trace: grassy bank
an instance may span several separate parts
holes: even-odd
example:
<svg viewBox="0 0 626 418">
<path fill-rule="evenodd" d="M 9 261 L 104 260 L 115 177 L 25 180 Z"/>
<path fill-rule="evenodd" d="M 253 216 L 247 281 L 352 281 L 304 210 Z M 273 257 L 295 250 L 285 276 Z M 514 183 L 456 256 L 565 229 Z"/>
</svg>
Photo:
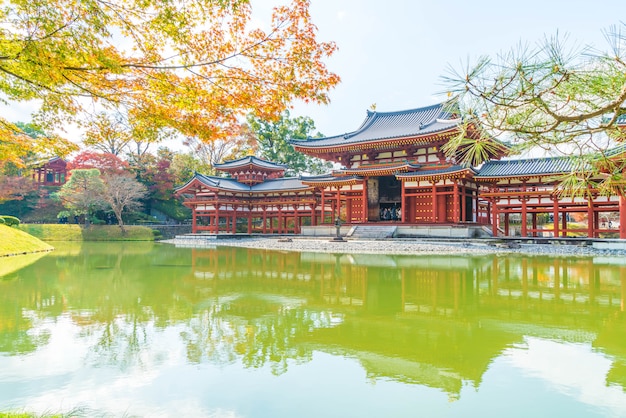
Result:
<svg viewBox="0 0 626 418">
<path fill-rule="evenodd" d="M 14 227 L 9 227 L 5 225 L 0 225 L 0 256 L 7 256 L 12 255 L 32 253 L 53 250 L 52 246 L 33 236 L 21 230 Z"/>
<path fill-rule="evenodd" d="M 22 224 L 18 227 L 23 231 L 46 242 L 59 241 L 154 241 L 154 235 L 153 230 L 147 227 L 139 226 L 127 226 L 124 235 L 119 226 L 107 225 L 94 225 L 87 227 L 81 225 L 71 224 Z"/>
<path fill-rule="evenodd" d="M 89 416 L 80 409 L 76 409 L 65 413 L 47 413 L 37 414 L 29 412 L 0 412 L 0 418 L 76 418 L 78 417 Z"/>
</svg>

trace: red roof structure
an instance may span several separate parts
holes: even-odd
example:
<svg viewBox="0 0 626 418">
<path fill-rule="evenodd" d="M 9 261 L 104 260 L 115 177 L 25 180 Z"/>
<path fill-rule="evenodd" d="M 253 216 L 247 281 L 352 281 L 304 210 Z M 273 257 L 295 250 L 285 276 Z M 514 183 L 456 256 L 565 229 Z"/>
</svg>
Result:
<svg viewBox="0 0 626 418">
<path fill-rule="evenodd" d="M 603 196 L 595 189 L 584 199 L 568 199 L 560 196 L 559 177 L 576 169 L 585 171 L 585 167 L 574 167 L 575 161 L 567 158 L 546 158 L 498 161 L 509 151 L 505 145 L 493 138 L 482 138 L 493 143 L 491 159 L 479 168 L 459 165 L 455 156 L 448 156 L 441 150 L 451 138 L 461 135 L 479 135 L 479 128 L 463 130 L 461 117 L 445 102 L 431 106 L 394 112 L 368 112 L 365 120 L 354 132 L 326 137 L 290 141 L 296 150 L 341 165 L 330 173 L 318 176 L 284 177 L 286 166 L 250 156 L 215 165 L 216 169 L 227 173 L 230 177 L 219 177 L 197 174 L 186 184 L 178 189 L 178 193 L 188 196 L 186 203 L 193 211 L 194 231 L 237 232 L 237 222 L 247 221 L 246 232 L 299 232 L 302 225 L 332 224 L 337 218 L 346 224 L 443 225 L 452 226 L 462 224 L 489 225 L 494 236 L 514 234 L 511 226 L 514 218 L 521 219 L 518 233 L 522 236 L 585 234 L 595 238 L 602 233 L 619 232 L 620 238 L 626 238 L 626 201 L 623 196 Z M 589 220 L 585 229 L 568 224 L 569 215 L 584 213 Z M 601 219 L 608 216 L 619 216 L 620 229 L 616 232 L 603 226 Z M 611 159 L 623 159 L 626 148 L 622 146 L 606 151 L 605 156 Z M 551 217 L 551 228 L 538 224 L 541 214 Z"/>
</svg>

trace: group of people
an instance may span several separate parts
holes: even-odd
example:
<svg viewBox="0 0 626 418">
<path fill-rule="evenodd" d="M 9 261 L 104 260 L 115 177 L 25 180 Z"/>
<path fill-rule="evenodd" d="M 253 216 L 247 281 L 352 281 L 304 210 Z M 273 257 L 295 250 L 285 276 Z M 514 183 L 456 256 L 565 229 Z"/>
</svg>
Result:
<svg viewBox="0 0 626 418">
<path fill-rule="evenodd" d="M 392 207 L 385 207 L 380 209 L 380 220 L 390 220 L 394 221 L 402 219 L 401 218 L 401 211 L 400 207 L 394 207 L 396 206 Z"/>
</svg>

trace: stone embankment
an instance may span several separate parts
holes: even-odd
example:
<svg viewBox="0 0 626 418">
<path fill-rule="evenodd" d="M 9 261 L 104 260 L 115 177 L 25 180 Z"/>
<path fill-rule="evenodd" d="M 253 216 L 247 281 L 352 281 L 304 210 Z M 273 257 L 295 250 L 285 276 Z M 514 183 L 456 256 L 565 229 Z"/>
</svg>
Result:
<svg viewBox="0 0 626 418">
<path fill-rule="evenodd" d="M 626 256 L 626 250 L 620 249 L 598 249 L 588 245 L 544 244 L 517 244 L 500 243 L 494 240 L 462 240 L 456 241 L 409 239 L 361 240 L 355 240 L 335 241 L 331 239 L 317 239 L 294 237 L 249 237 L 218 239 L 185 238 L 181 237 L 163 242 L 185 247 L 208 248 L 218 246 L 232 246 L 271 250 L 337 253 L 353 253 L 402 254 L 406 255 L 419 254 L 464 254 L 468 255 L 477 254 L 518 254 L 561 256 Z"/>
</svg>

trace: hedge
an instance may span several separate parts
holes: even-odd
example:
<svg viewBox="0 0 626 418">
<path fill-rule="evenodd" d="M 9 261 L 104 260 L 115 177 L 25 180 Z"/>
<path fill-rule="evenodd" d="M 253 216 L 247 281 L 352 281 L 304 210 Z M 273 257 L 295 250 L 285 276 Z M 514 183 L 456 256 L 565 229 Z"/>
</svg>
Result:
<svg viewBox="0 0 626 418">
<path fill-rule="evenodd" d="M 8 226 L 16 226 L 20 224 L 20 219 L 16 217 L 12 216 L 4 215 L 0 215 L 0 219 L 2 220 L 2 223 L 7 225 Z"/>
</svg>

